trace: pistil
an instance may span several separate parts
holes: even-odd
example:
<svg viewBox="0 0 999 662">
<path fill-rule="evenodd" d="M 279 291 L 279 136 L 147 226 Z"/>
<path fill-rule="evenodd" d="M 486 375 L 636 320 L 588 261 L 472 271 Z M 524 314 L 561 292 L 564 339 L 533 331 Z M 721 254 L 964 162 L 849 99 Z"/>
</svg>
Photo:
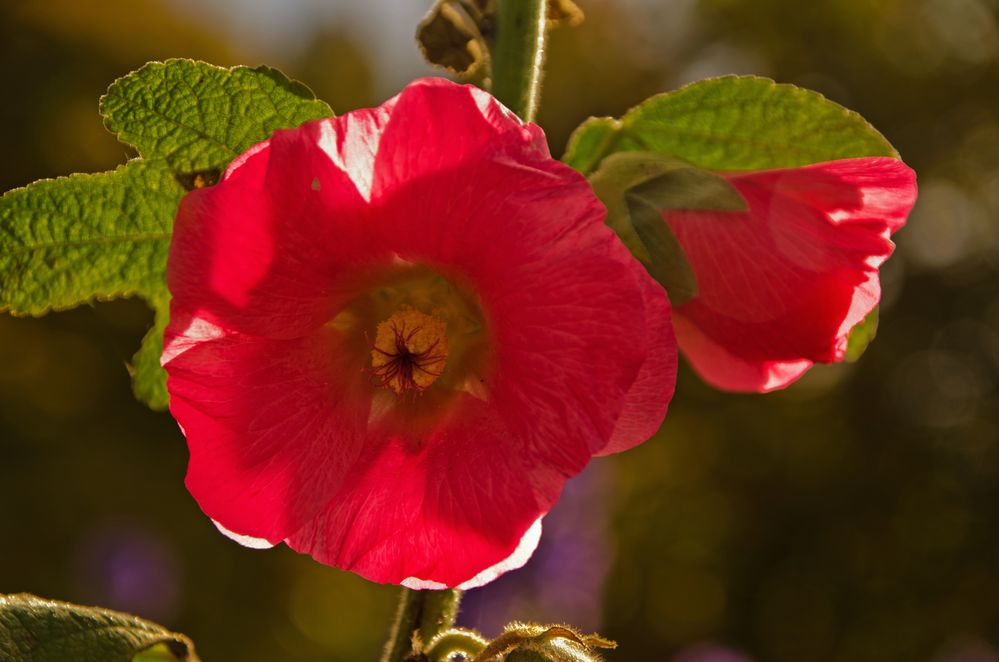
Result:
<svg viewBox="0 0 999 662">
<path fill-rule="evenodd" d="M 378 324 L 372 350 L 372 367 L 376 386 L 392 389 L 397 395 L 416 394 L 423 391 L 435 382 L 443 373 L 448 353 L 447 324 L 441 317 L 424 313 L 408 305 L 402 305 L 392 316 Z"/>
</svg>

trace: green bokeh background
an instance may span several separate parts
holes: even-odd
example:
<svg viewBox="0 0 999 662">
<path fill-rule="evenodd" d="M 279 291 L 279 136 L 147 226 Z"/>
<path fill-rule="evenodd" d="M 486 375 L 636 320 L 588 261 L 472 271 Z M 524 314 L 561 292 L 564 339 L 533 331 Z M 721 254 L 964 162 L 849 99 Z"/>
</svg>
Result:
<svg viewBox="0 0 999 662">
<path fill-rule="evenodd" d="M 605 459 L 611 562 L 603 593 L 602 633 L 623 643 L 614 660 L 669 660 L 701 642 L 713 642 L 760 662 L 888 661 L 995 662 L 999 640 L 999 78 L 999 10 L 994 0 L 719 0 L 581 1 L 587 22 L 553 34 L 540 120 L 557 155 L 572 128 L 589 115 L 618 114 L 650 95 L 706 75 L 753 72 L 811 87 L 865 115 L 892 141 L 920 177 L 920 201 L 882 274 L 885 294 L 880 335 L 859 364 L 817 368 L 787 391 L 765 396 L 723 395 L 706 388 L 684 365 L 666 426 L 654 440 L 620 457 Z M 132 399 L 125 366 L 152 318 L 142 302 L 120 300 L 36 319 L 0 318 L 0 588 L 90 604 L 132 600 L 136 611 L 192 636 L 205 660 L 374 660 L 394 606 L 396 591 L 314 563 L 282 547 L 263 553 L 241 548 L 218 534 L 182 487 L 187 449 L 169 415 L 150 412 Z M 224 65 L 270 63 L 308 84 L 338 112 L 381 102 L 405 83 L 391 63 L 408 62 L 406 72 L 423 72 L 414 44 L 386 44 L 380 31 L 398 15 L 348 12 L 310 23 L 293 49 L 251 36 L 235 39 L 224 14 L 205 14 L 195 3 L 50 1 L 0 3 L 0 190 L 42 177 L 110 169 L 129 155 L 101 126 L 96 100 L 112 80 L 150 60 L 186 55 Z M 119 550 L 157 570 L 150 579 L 139 568 L 108 584 L 98 567 Z"/>
</svg>

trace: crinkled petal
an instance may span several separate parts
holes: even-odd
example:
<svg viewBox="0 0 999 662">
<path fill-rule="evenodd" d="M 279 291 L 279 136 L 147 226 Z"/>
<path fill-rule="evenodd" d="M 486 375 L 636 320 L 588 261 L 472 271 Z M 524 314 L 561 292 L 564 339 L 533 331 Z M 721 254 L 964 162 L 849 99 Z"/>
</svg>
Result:
<svg viewBox="0 0 999 662">
<path fill-rule="evenodd" d="M 628 450 L 651 438 L 658 430 L 664 419 L 675 388 L 677 372 L 677 347 L 671 316 L 670 304 L 660 285 L 646 275 L 643 268 L 635 261 L 634 266 L 639 275 L 646 305 L 647 333 L 647 355 L 636 379 L 627 394 L 623 410 L 618 419 L 610 441 L 597 455 L 603 456 Z"/>
<path fill-rule="evenodd" d="M 457 85 L 439 77 L 416 80 L 393 99 L 391 117 L 385 124 L 379 147 L 372 194 L 374 198 L 390 195 L 397 187 L 410 185 L 414 180 L 433 173 L 471 164 L 487 149 L 494 154 L 506 146 L 512 147 L 518 161 L 530 153 L 547 158 L 549 154 L 543 132 L 535 125 L 526 125 L 488 93 L 472 85 Z M 497 136 L 509 132 L 521 139 L 497 140 Z M 430 145 L 447 147 L 442 149 L 426 149 Z"/>
<path fill-rule="evenodd" d="M 324 331 L 301 339 L 279 340 L 230 334 L 174 308 L 175 331 L 165 337 L 171 412 L 183 427 L 191 455 L 185 483 L 204 511 L 220 526 L 237 535 L 276 543 L 303 526 L 341 485 L 348 469 L 360 454 L 367 411 L 362 392 L 345 378 L 358 368 L 336 352 L 339 340 L 333 331 Z"/>
<path fill-rule="evenodd" d="M 698 279 L 698 296 L 674 311 L 680 347 L 703 378 L 720 389 L 743 391 L 766 391 L 786 386 L 815 362 L 829 362 L 843 358 L 848 331 L 876 306 L 880 296 L 877 269 L 894 249 L 888 235 L 902 225 L 915 199 L 915 174 L 899 160 L 886 158 L 863 158 L 822 163 L 795 169 L 732 175 L 727 177 L 745 198 L 749 208 L 745 213 L 678 211 L 664 215 L 685 251 Z"/>
<path fill-rule="evenodd" d="M 748 361 L 728 351 L 705 335 L 699 328 L 678 313 L 674 318 L 674 326 L 678 341 L 691 365 L 704 379 L 718 388 L 735 391 L 745 391 L 768 392 L 782 388 L 801 377 L 815 363 L 806 359 L 795 361 Z"/>
<path fill-rule="evenodd" d="M 392 437 L 367 447 L 364 457 L 354 466 L 349 483 L 330 500 L 326 510 L 286 542 L 295 549 L 310 554 L 319 561 L 355 572 L 374 581 L 399 584 L 418 577 L 426 586 L 457 587 L 495 565 L 497 570 L 512 569 L 515 564 L 501 565 L 505 560 L 521 558 L 515 553 L 534 522 L 551 508 L 566 478 L 558 469 L 534 464 L 525 456 L 511 451 L 511 432 L 490 406 L 465 395 L 467 401 L 460 419 L 419 440 Z"/>
</svg>

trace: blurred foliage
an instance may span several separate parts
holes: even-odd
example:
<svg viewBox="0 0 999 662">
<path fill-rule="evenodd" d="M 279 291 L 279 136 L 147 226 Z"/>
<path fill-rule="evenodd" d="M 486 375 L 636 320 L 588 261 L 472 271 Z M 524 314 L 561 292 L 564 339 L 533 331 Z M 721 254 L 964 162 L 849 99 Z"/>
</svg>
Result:
<svg viewBox="0 0 999 662">
<path fill-rule="evenodd" d="M 487 588 L 468 598 L 470 610 L 501 612 L 515 602 L 518 617 L 557 623 L 568 616 L 545 612 L 560 589 L 605 597 L 597 622 L 577 622 L 621 643 L 609 659 L 638 660 L 820 662 L 999 660 L 999 208 L 999 24 L 991 0 L 677 0 L 581 1 L 585 23 L 553 32 L 540 119 L 559 155 L 571 130 L 589 115 L 619 115 L 650 95 L 710 74 L 756 73 L 811 87 L 866 116 L 920 174 L 921 199 L 882 274 L 885 294 L 877 340 L 857 364 L 817 369 L 790 390 L 762 397 L 717 394 L 683 369 L 676 399 L 659 438 L 617 458 L 596 461 L 613 475 L 592 485 L 581 519 L 610 523 L 610 572 L 543 582 L 558 549 L 509 581 L 529 584 L 512 598 Z M 0 520 L 7 535 L 0 556 L 0 593 L 24 592 L 132 612 L 191 636 L 204 660 L 373 660 L 391 616 L 396 591 L 317 564 L 284 548 L 254 553 L 221 537 L 184 490 L 185 444 L 173 421 L 134 402 L 124 365 L 153 318 L 143 303 L 127 300 L 27 320 L 0 316 Z M 249 41 L 230 43 L 210 15 L 163 0 L 50 2 L 0 3 L 0 84 L 11 101 L 0 108 L 0 187 L 5 190 L 41 177 L 114 168 L 130 153 L 102 128 L 96 101 L 112 80 L 152 59 L 195 57 L 221 65 L 268 63 L 309 84 L 338 113 L 391 96 L 388 51 L 418 54 L 415 45 L 367 44 L 360 13 L 342 13 L 337 22 L 307 21 L 293 48 L 277 53 Z M 554 520 L 549 544 L 574 544 Z"/>
</svg>

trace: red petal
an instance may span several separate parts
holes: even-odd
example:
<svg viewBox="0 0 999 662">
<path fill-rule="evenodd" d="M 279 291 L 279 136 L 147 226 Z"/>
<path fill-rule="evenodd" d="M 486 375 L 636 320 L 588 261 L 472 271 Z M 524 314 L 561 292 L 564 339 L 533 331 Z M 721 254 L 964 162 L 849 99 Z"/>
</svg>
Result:
<svg viewBox="0 0 999 662">
<path fill-rule="evenodd" d="M 915 173 L 900 161 L 886 158 L 863 158 L 824 163 L 798 168 L 727 176 L 747 201 L 750 210 L 744 213 L 702 212 L 669 212 L 664 216 L 686 252 L 698 278 L 699 296 L 675 310 L 676 328 L 680 347 L 704 380 L 725 390 L 766 391 L 787 386 L 814 362 L 829 362 L 843 358 L 848 331 L 876 306 L 880 296 L 877 268 L 894 249 L 887 236 L 902 225 L 915 199 Z"/>
<path fill-rule="evenodd" d="M 304 525 L 342 484 L 346 472 L 360 453 L 367 414 L 365 396 L 344 377 L 358 372 L 358 366 L 337 353 L 338 337 L 329 330 L 295 340 L 277 340 L 230 334 L 174 307 L 171 328 L 165 339 L 164 364 L 169 373 L 170 409 L 185 433 L 191 455 L 186 482 L 202 509 L 227 530 L 276 543 Z"/>
<path fill-rule="evenodd" d="M 645 294 L 648 353 L 636 379 L 628 392 L 623 410 L 618 420 L 610 441 L 597 455 L 607 455 L 627 450 L 651 438 L 656 432 L 664 419 L 675 388 L 677 368 L 677 352 L 669 302 L 660 285 L 647 276 L 642 267 L 636 262 L 634 266 Z"/>
<path fill-rule="evenodd" d="M 716 387 L 724 390 L 767 392 L 785 387 L 799 378 L 814 365 L 812 361 L 806 359 L 795 361 L 749 361 L 731 353 L 708 337 L 695 325 L 680 314 L 675 314 L 674 321 L 676 335 L 685 355 L 692 366 L 704 379 Z"/>
<path fill-rule="evenodd" d="M 510 148 L 512 157 L 519 161 L 527 156 L 549 157 L 547 144 L 539 127 L 525 124 L 486 92 L 472 85 L 456 85 L 444 79 L 429 78 L 413 82 L 391 101 L 393 105 L 391 117 L 385 125 L 379 144 L 372 196 L 377 199 L 398 187 L 412 185 L 422 176 L 448 170 L 460 165 L 473 168 L 477 158 L 494 158 L 504 146 Z M 497 137 L 505 133 L 513 134 L 497 142 Z M 444 148 L 426 149 L 430 144 Z"/>
<path fill-rule="evenodd" d="M 510 556 L 537 517 L 546 512 L 557 497 L 565 478 L 561 471 L 535 462 L 528 454 L 514 452 L 517 430 L 510 429 L 489 405 L 467 396 L 462 418 L 422 440 L 410 440 L 394 437 L 373 443 L 370 438 L 363 457 L 351 472 L 349 483 L 329 501 L 323 513 L 288 540 L 289 545 L 325 563 L 347 569 L 374 581 L 396 583 L 412 578 L 454 587 Z"/>
</svg>

